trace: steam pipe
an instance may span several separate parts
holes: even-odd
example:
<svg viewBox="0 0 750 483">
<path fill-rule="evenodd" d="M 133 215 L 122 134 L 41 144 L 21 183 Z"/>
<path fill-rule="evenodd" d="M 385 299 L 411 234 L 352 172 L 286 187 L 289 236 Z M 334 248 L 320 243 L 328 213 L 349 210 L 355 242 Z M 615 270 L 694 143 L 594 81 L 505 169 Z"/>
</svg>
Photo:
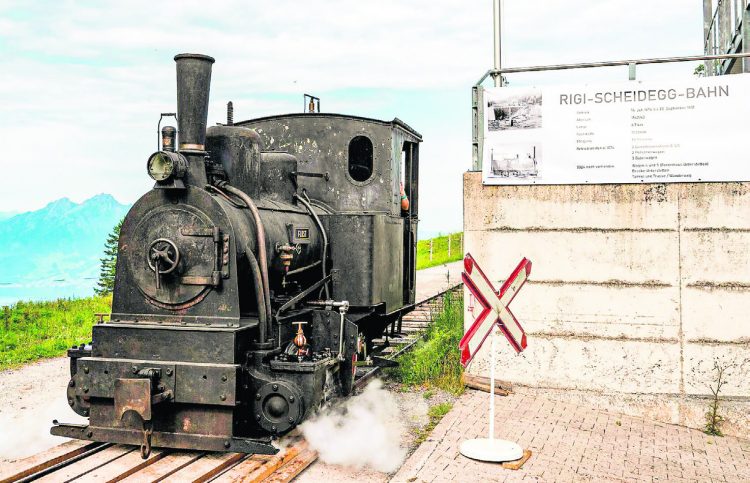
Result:
<svg viewBox="0 0 750 483">
<path fill-rule="evenodd" d="M 344 359 L 343 351 L 344 345 L 345 314 L 348 311 L 349 305 L 347 301 L 344 301 L 344 305 L 339 307 L 340 318 L 340 322 L 339 345 L 338 360 L 343 361 Z"/>
<path fill-rule="evenodd" d="M 224 182 L 220 182 L 218 186 L 231 194 L 239 198 L 245 203 L 252 214 L 256 227 L 258 251 L 258 256 L 261 274 L 267 314 L 267 323 L 270 324 L 272 319 L 271 314 L 270 291 L 268 272 L 266 243 L 266 239 L 264 227 L 260 217 L 258 209 L 252 199 L 244 192 Z"/>
<path fill-rule="evenodd" d="M 295 275 L 317 266 L 321 264 L 321 260 L 318 260 L 308 265 L 292 270 L 291 270 L 286 273 L 287 277 Z"/>
<path fill-rule="evenodd" d="M 328 240 L 325 230 L 319 218 L 310 205 L 309 199 L 303 191 L 304 198 L 301 197 L 295 194 L 295 198 L 299 200 L 308 210 L 319 228 L 322 235 L 323 240 L 322 269 L 322 276 L 325 277 L 327 273 L 326 267 L 326 263 Z M 325 295 L 327 299 L 330 298 L 327 282 L 324 286 Z"/>
<path fill-rule="evenodd" d="M 255 290 L 256 301 L 258 309 L 259 325 L 259 343 L 266 343 L 267 339 L 267 331 L 268 323 L 267 314 L 268 312 L 265 301 L 262 276 L 258 263 L 254 255 L 250 249 L 248 249 L 246 254 L 250 267 L 252 273 Z"/>
</svg>

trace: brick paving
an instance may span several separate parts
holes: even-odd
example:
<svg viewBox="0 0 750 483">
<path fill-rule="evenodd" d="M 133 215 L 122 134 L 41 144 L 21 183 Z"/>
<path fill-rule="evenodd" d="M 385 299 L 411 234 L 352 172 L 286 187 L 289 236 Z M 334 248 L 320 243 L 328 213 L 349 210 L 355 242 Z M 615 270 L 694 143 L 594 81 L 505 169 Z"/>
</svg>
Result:
<svg viewBox="0 0 750 483">
<path fill-rule="evenodd" d="M 520 470 L 507 470 L 498 465 L 471 460 L 458 453 L 460 441 L 477 437 L 487 437 L 488 393 L 467 390 L 428 438 L 409 458 L 393 478 L 393 482 L 488 481 L 638 481 L 681 482 L 685 481 L 750 482 L 750 440 L 731 437 L 711 437 L 698 430 L 643 419 L 572 404 L 552 401 L 533 395 L 515 394 L 505 397 L 496 397 L 496 437 L 514 441 L 534 453 Z"/>
</svg>

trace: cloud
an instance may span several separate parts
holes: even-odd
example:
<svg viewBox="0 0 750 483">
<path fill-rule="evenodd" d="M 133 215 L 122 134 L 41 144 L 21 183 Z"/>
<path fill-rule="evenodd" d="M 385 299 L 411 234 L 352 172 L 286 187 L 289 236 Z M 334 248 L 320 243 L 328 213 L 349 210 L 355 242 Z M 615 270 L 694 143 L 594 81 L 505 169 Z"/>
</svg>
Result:
<svg viewBox="0 0 750 483">
<path fill-rule="evenodd" d="M 145 159 L 155 148 L 158 114 L 175 109 L 173 54 L 191 51 L 215 56 L 209 123 L 223 120 L 226 100 L 234 100 L 236 119 L 300 110 L 302 92 L 321 94 L 323 107 L 365 116 L 400 117 L 424 134 L 422 161 L 426 167 L 421 197 L 423 227 L 442 231 L 461 228 L 461 173 L 471 166 L 470 86 L 492 65 L 492 2 L 462 2 L 455 0 L 427 0 L 360 2 L 329 0 L 224 1 L 220 2 L 180 1 L 79 2 L 70 0 L 42 2 L 4 1 L 0 7 L 0 47 L 3 63 L 0 73 L 0 130 L 6 140 L 1 172 L 10 180 L 0 192 L 0 211 L 36 209 L 55 197 L 68 196 L 78 201 L 105 190 L 130 203 L 151 187 L 144 171 Z M 505 0 L 504 63 L 512 66 L 698 53 L 702 47 L 702 7 L 681 0 L 627 1 Z M 513 85 L 626 79 L 627 68 L 597 71 L 509 76 Z M 689 76 L 694 66 L 639 68 L 639 77 L 663 74 Z"/>
</svg>

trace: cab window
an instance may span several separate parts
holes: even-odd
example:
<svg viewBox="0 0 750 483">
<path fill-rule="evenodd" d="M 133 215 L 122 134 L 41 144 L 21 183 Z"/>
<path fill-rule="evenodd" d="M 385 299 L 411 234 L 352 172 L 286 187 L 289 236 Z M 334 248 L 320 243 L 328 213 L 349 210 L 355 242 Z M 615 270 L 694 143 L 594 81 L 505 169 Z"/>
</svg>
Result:
<svg viewBox="0 0 750 483">
<path fill-rule="evenodd" d="M 356 136 L 349 142 L 348 159 L 348 169 L 349 175 L 354 181 L 363 182 L 369 179 L 373 173 L 373 145 L 370 139 L 365 136 Z"/>
</svg>

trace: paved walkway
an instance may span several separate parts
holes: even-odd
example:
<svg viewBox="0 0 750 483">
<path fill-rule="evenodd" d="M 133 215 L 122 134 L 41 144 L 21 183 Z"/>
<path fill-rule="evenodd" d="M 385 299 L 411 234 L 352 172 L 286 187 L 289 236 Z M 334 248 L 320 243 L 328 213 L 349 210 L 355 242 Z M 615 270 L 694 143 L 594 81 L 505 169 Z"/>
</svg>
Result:
<svg viewBox="0 0 750 483">
<path fill-rule="evenodd" d="M 428 268 L 416 271 L 417 275 L 416 281 L 417 283 L 415 300 L 418 303 L 433 296 L 443 290 L 461 283 L 461 273 L 463 269 L 463 261 L 459 261 Z"/>
<path fill-rule="evenodd" d="M 461 440 L 487 436 L 488 393 L 467 390 L 426 441 L 413 453 L 394 477 L 393 482 L 486 481 L 657 481 L 674 482 L 691 481 L 750 482 L 750 440 L 728 437 L 710 437 L 698 430 L 603 411 L 567 403 L 555 402 L 531 395 L 517 394 L 496 398 L 496 436 L 514 441 L 534 453 L 519 471 L 507 470 L 497 465 L 474 461 L 459 454 L 458 449 Z"/>
</svg>

